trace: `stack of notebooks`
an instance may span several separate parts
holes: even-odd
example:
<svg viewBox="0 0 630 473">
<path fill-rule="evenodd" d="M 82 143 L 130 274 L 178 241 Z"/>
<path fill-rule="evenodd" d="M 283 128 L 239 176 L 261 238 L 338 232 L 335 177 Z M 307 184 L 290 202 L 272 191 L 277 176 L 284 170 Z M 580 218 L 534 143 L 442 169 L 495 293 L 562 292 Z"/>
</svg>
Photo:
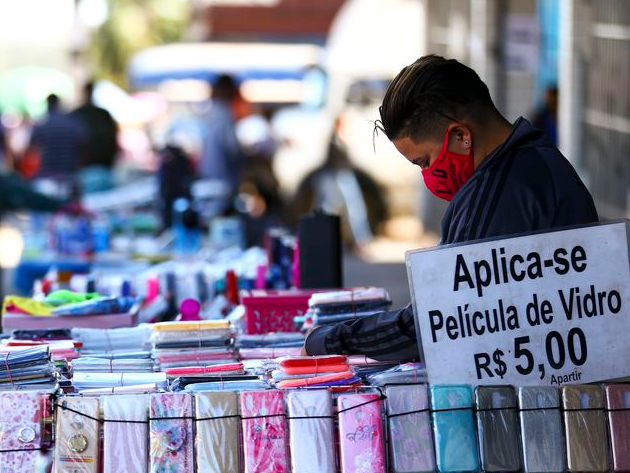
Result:
<svg viewBox="0 0 630 473">
<path fill-rule="evenodd" d="M 174 391 L 186 390 L 190 391 L 219 390 L 260 389 L 267 387 L 258 376 L 250 374 L 241 362 L 227 364 L 215 365 L 203 367 L 193 367 L 171 368 L 166 369 L 166 375 L 172 380 L 170 388 Z"/>
<path fill-rule="evenodd" d="M 239 359 L 244 360 L 270 359 L 289 356 L 299 356 L 305 339 L 304 335 L 298 332 L 278 332 L 269 334 L 253 335 L 239 334 L 236 340 L 236 346 L 238 350 Z"/>
<path fill-rule="evenodd" d="M 306 387 L 321 387 L 330 386 L 337 387 L 341 386 L 348 387 L 353 387 L 361 384 L 361 379 L 357 377 L 348 361 L 347 357 L 339 355 L 324 356 L 287 357 L 276 360 L 278 368 L 271 373 L 271 381 L 277 388 L 284 389 Z"/>
<path fill-rule="evenodd" d="M 19 389 L 24 387 L 35 386 L 39 389 L 47 388 L 51 388 L 57 385 L 58 372 L 51 358 L 51 353 L 50 349 L 46 344 L 41 346 L 25 347 L 4 347 L 0 348 L 0 389 Z"/>
<path fill-rule="evenodd" d="M 387 291 L 381 288 L 368 287 L 366 288 L 357 288 L 335 292 L 327 292 L 314 294 L 309 301 L 309 308 L 307 316 L 307 321 L 303 329 L 307 329 L 314 325 L 330 325 L 371 315 L 388 310 L 391 305 L 391 300 Z"/>
<path fill-rule="evenodd" d="M 157 369 L 163 371 L 170 368 L 224 364 L 236 361 L 236 357 L 232 335 L 228 321 L 220 320 L 210 320 L 206 321 L 168 322 L 157 323 L 152 326 L 151 341 L 153 349 L 152 354 Z"/>
<path fill-rule="evenodd" d="M 104 329 L 82 328 L 76 328 L 72 329 L 72 339 L 79 341 L 83 344 L 83 354 L 100 353 L 112 353 L 130 351 L 141 351 L 149 348 L 149 338 L 151 334 L 151 326 L 147 324 L 142 324 L 136 327 L 126 328 Z"/>
<path fill-rule="evenodd" d="M 74 373 L 87 372 L 124 373 L 122 372 L 141 373 L 153 372 L 153 362 L 150 356 L 150 352 L 128 352 L 130 353 L 106 354 L 100 355 L 96 354 L 85 356 L 73 361 L 72 368 Z"/>
</svg>

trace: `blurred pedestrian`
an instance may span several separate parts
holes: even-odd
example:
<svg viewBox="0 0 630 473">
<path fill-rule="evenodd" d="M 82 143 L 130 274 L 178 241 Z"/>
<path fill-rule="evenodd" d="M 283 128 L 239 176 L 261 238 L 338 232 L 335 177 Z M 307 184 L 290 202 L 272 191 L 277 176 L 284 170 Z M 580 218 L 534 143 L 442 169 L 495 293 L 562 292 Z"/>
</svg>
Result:
<svg viewBox="0 0 630 473">
<path fill-rule="evenodd" d="M 554 145 L 558 146 L 558 112 L 558 88 L 555 86 L 551 86 L 546 89 L 544 104 L 536 112 L 533 118 L 532 123 L 533 126 L 543 131 L 547 137 Z"/>
<path fill-rule="evenodd" d="M 86 135 L 85 144 L 80 165 L 82 186 L 87 191 L 92 191 L 110 188 L 112 184 L 111 172 L 119 149 L 117 141 L 118 127 L 117 123 L 108 111 L 95 105 L 93 100 L 94 88 L 94 83 L 90 81 L 85 84 L 83 90 L 83 103 L 71 114 L 84 128 Z"/>
<path fill-rule="evenodd" d="M 233 78 L 228 75 L 222 75 L 217 78 L 212 87 L 211 101 L 208 109 L 204 116 L 202 149 L 199 170 L 200 177 L 204 179 L 214 179 L 222 181 L 226 186 L 228 191 L 222 204 L 224 212 L 230 208 L 240 182 L 243 162 L 243 155 L 235 133 L 235 121 L 232 109 L 232 101 L 237 97 L 237 86 Z"/>
<path fill-rule="evenodd" d="M 34 149 L 38 152 L 40 160 L 39 170 L 36 176 L 39 179 L 48 179 L 54 181 L 57 186 L 62 189 L 60 193 L 68 195 L 75 181 L 75 177 L 80 165 L 80 161 L 85 141 L 85 134 L 80 124 L 69 114 L 62 111 L 59 96 L 52 94 L 47 97 L 48 113 L 44 119 L 35 125 L 30 141 L 29 147 L 25 155 Z"/>
<path fill-rule="evenodd" d="M 191 199 L 191 189 L 195 176 L 194 167 L 192 162 L 182 147 L 174 143 L 169 143 L 159 151 L 160 163 L 160 167 L 158 173 L 160 192 L 160 200 L 163 225 L 163 230 L 172 226 L 173 203 L 180 198 Z"/>
</svg>

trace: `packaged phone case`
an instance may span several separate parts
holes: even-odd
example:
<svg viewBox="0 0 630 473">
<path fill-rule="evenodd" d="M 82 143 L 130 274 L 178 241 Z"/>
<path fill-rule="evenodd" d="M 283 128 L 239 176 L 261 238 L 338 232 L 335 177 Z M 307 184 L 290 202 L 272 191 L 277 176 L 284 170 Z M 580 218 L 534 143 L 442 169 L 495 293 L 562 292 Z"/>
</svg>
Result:
<svg viewBox="0 0 630 473">
<path fill-rule="evenodd" d="M 608 454 L 608 443 L 606 421 L 602 391 L 600 386 L 587 385 L 563 386 L 562 391 L 566 435 L 567 465 L 569 472 L 604 472 L 608 470 L 609 463 Z"/>
<path fill-rule="evenodd" d="M 190 394 L 184 393 L 157 393 L 150 396 L 150 473 L 193 473 L 193 447 L 192 398 Z"/>
<path fill-rule="evenodd" d="M 428 385 L 389 386 L 386 388 L 390 454 L 391 463 L 390 468 L 391 473 L 418 473 L 435 471 L 435 456 L 429 410 Z"/>
<path fill-rule="evenodd" d="M 612 384 L 605 387 L 606 395 L 606 407 L 608 411 L 608 422 L 611 441 L 613 470 L 615 472 L 630 472 L 630 384 Z"/>
<path fill-rule="evenodd" d="M 287 401 L 290 420 L 290 444 L 292 473 L 335 473 L 335 449 L 333 433 L 332 402 L 330 393 L 324 389 L 293 391 L 288 394 Z"/>
<path fill-rule="evenodd" d="M 565 447 L 562 417 L 560 410 L 560 391 L 553 387 L 521 387 L 518 394 L 519 398 L 521 438 L 524 466 L 524 473 L 561 473 L 565 471 Z"/>
<path fill-rule="evenodd" d="M 236 392 L 201 392 L 195 394 L 196 414 L 196 437 L 197 473 L 240 473 L 240 434 L 238 414 L 238 398 Z"/>
<path fill-rule="evenodd" d="M 240 406 L 242 418 L 245 468 L 245 473 L 284 473 L 289 472 L 287 448 L 287 437 L 284 414 L 284 402 L 283 393 L 279 391 L 265 390 L 267 391 L 247 391 L 240 394 Z"/>
<path fill-rule="evenodd" d="M 517 407 L 517 398 L 513 387 L 507 386 L 480 386 L 475 389 L 475 402 L 477 410 L 477 427 L 481 459 L 481 469 L 486 472 L 515 472 L 521 469 L 519 434 Z"/>
<path fill-rule="evenodd" d="M 0 473 L 18 472 L 29 473 L 36 473 L 38 460 L 41 454 L 40 450 L 43 446 L 43 435 L 42 428 L 45 415 L 44 411 L 45 403 L 42 395 L 35 392 L 11 392 L 0 392 Z M 12 453 L 8 450 L 17 450 Z"/>
<path fill-rule="evenodd" d="M 476 472 L 479 468 L 479 460 L 473 412 L 473 403 L 471 387 L 464 385 L 436 385 L 431 387 L 431 400 L 437 467 L 440 472 Z"/>
<path fill-rule="evenodd" d="M 382 403 L 378 394 L 372 393 L 348 394 L 339 396 L 338 401 L 340 446 L 341 454 L 341 473 L 385 473 L 385 463 L 384 444 L 382 424 Z"/>
<path fill-rule="evenodd" d="M 67 397 L 60 397 L 56 403 L 61 407 L 57 408 L 55 447 L 55 473 L 97 473 L 99 456 L 99 424 L 95 419 L 99 419 L 99 400 L 95 398 Z"/>
<path fill-rule="evenodd" d="M 104 473 L 145 473 L 148 469 L 148 396 L 143 394 L 121 395 L 103 396 L 101 400 L 103 407 L 103 418 L 109 421 L 104 423 L 103 430 L 103 455 Z M 117 421 L 133 421 L 128 423 Z"/>
</svg>

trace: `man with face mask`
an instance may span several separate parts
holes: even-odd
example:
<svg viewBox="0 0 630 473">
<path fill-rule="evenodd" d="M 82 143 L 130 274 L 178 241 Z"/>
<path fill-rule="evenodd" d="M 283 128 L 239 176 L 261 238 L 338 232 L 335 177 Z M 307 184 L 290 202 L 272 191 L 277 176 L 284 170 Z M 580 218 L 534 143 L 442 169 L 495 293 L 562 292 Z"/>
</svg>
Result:
<svg viewBox="0 0 630 473">
<path fill-rule="evenodd" d="M 460 243 L 481 239 L 597 222 L 598 216 L 591 196 L 571 165 L 551 142 L 525 119 L 520 118 L 511 124 L 499 113 L 492 101 L 487 87 L 473 70 L 456 61 L 430 55 L 421 58 L 401 71 L 389 86 L 380 109 L 381 120 L 377 124 L 404 157 L 412 163 L 421 167 L 425 184 L 434 195 L 450 202 L 442 222 L 442 244 Z M 332 353 L 343 354 L 364 354 L 375 359 L 405 361 L 419 358 L 412 307 L 405 308 L 331 326 L 316 327 L 307 338 L 303 352 L 312 355 Z"/>
</svg>

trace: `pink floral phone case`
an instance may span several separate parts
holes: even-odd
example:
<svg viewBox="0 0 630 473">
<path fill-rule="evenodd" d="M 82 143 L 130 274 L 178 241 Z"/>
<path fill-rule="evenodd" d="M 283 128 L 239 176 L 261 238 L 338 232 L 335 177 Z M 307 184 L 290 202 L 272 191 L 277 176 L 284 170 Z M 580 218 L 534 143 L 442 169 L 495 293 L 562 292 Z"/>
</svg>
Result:
<svg viewBox="0 0 630 473">
<path fill-rule="evenodd" d="M 284 400 L 282 391 L 250 391 L 241 393 L 240 401 L 241 413 L 243 420 L 243 430 L 245 473 L 287 473 L 289 470 L 287 450 L 287 435 L 284 415 Z"/>
<path fill-rule="evenodd" d="M 34 392 L 1 392 L 0 397 L 0 451 L 0 473 L 18 472 L 23 473 L 35 473 L 37 466 L 37 461 L 41 453 L 38 449 L 42 447 L 43 398 L 41 394 Z M 8 452 L 7 450 L 24 450 L 22 451 Z M 34 451 L 26 451 L 30 448 Z"/>
<path fill-rule="evenodd" d="M 160 393 L 150 395 L 150 473 L 193 473 L 193 447 L 194 441 L 192 423 L 192 398 L 190 394 L 182 393 Z"/>
<path fill-rule="evenodd" d="M 381 410 L 382 402 L 377 394 L 367 393 L 365 394 L 349 394 L 339 396 L 338 400 L 341 459 L 341 467 L 342 473 L 385 473 L 385 461 Z"/>
</svg>

